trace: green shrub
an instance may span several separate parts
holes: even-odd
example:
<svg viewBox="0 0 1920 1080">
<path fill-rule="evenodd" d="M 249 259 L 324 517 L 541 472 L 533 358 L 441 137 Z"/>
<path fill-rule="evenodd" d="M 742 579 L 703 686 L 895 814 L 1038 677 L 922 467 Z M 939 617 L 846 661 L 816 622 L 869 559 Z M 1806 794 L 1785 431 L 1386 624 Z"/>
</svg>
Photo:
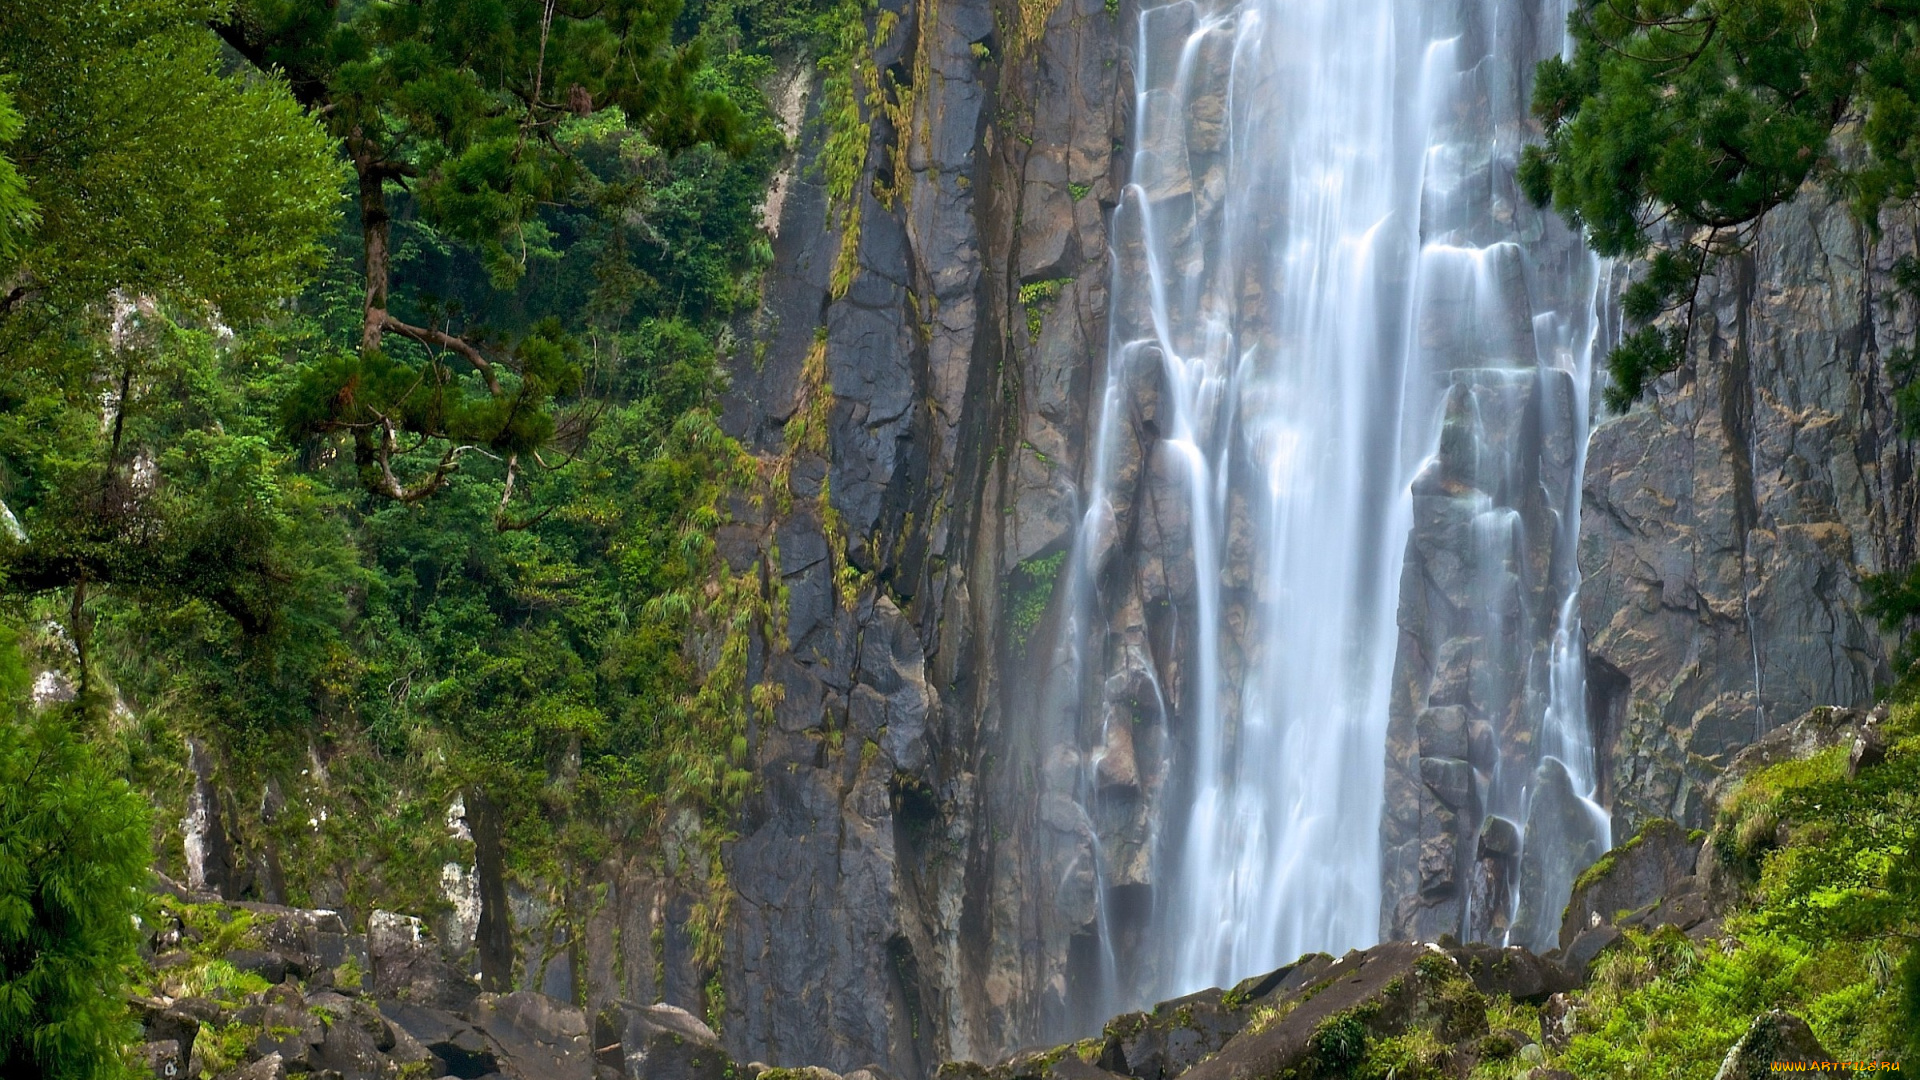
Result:
<svg viewBox="0 0 1920 1080">
<path fill-rule="evenodd" d="M 120 1075 L 119 1047 L 133 1035 L 125 1004 L 125 967 L 135 961 L 143 885 L 147 876 L 149 811 L 125 782 L 109 775 L 57 715 L 0 721 L 0 1075 L 87 1078 Z"/>
</svg>

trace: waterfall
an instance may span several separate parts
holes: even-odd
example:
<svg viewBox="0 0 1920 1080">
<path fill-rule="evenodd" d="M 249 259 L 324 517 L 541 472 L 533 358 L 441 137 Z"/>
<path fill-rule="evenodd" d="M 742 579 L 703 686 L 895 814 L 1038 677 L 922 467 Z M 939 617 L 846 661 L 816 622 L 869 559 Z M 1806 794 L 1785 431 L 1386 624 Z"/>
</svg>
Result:
<svg viewBox="0 0 1920 1080">
<path fill-rule="evenodd" d="M 1601 269 L 1574 234 L 1524 202 L 1511 175 L 1532 127 L 1524 106 L 1534 61 L 1564 46 L 1564 0 L 1148 0 L 1137 21 L 1130 180 L 1113 220 L 1115 283 L 1085 511 L 1068 566 L 1054 694 L 1084 750 L 1072 789 L 1097 882 L 1099 1008 L 1225 984 L 1315 950 L 1337 951 L 1378 941 L 1396 896 L 1381 835 L 1392 725 L 1441 699 L 1406 648 L 1433 625 L 1467 670 L 1459 738 L 1493 743 L 1490 753 L 1415 754 L 1430 786 L 1454 793 L 1465 844 L 1488 823 L 1510 822 L 1538 861 L 1551 845 L 1605 843 L 1603 814 L 1580 836 L 1543 837 L 1542 777 L 1557 765 L 1589 818 L 1596 777 L 1585 713 L 1574 557 L 1592 352 L 1602 328 Z M 1459 882 L 1457 905 L 1437 909 L 1458 934 L 1504 938 L 1529 887 L 1556 912 L 1572 877 L 1517 855 L 1495 889 Z M 1446 610 L 1409 629 L 1409 590 L 1433 592 Z M 1459 877 L 1482 872 L 1466 850 Z"/>
</svg>

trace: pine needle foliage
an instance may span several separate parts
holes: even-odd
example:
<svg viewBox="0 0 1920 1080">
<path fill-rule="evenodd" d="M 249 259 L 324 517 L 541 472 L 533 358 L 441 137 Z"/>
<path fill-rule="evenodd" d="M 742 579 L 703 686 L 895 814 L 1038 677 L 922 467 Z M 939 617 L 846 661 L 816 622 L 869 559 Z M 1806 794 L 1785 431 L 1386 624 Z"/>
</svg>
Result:
<svg viewBox="0 0 1920 1080">
<path fill-rule="evenodd" d="M 1518 181 L 1533 203 L 1551 206 L 1585 233 L 1599 254 L 1649 260 L 1621 299 L 1635 328 L 1612 353 L 1609 403 L 1618 410 L 1640 397 L 1650 382 L 1681 364 L 1699 282 L 1725 256 L 1744 250 L 1765 215 L 1811 182 L 1823 183 L 1874 230 L 1884 205 L 1913 198 L 1920 184 L 1920 5 L 1906 0 L 1580 0 L 1569 17 L 1573 55 L 1550 58 L 1537 69 L 1532 105 L 1546 138 L 1523 152 Z"/>
</svg>

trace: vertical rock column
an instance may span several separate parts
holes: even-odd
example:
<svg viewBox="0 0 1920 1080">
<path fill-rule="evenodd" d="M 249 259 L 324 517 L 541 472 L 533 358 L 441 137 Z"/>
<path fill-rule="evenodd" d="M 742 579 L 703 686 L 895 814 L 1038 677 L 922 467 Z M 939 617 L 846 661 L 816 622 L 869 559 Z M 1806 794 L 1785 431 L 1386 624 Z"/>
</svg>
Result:
<svg viewBox="0 0 1920 1080">
<path fill-rule="evenodd" d="M 1537 786 L 1540 725 L 1548 705 L 1550 645 L 1571 559 L 1560 520 L 1576 460 L 1572 445 L 1575 399 L 1571 376 L 1563 370 L 1541 369 L 1461 369 L 1451 374 L 1438 453 L 1413 484 L 1414 517 L 1400 584 L 1400 640 L 1392 690 L 1383 835 L 1383 926 L 1389 939 L 1431 940 L 1446 932 L 1470 940 L 1503 940 L 1519 889 L 1523 792 Z"/>
</svg>

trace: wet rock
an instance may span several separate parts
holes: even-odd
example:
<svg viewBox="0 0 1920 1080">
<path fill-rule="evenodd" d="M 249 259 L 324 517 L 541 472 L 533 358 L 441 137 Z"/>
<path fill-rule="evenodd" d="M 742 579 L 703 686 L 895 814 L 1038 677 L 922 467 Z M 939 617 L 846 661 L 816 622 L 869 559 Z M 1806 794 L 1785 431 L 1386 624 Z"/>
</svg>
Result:
<svg viewBox="0 0 1920 1080">
<path fill-rule="evenodd" d="M 1474 792 L 1474 780 L 1471 766 L 1464 760 L 1446 758 L 1422 757 L 1419 762 L 1420 774 L 1427 787 L 1447 806 L 1457 810 L 1467 808 Z"/>
<path fill-rule="evenodd" d="M 1730 1048 L 1714 1080 L 1761 1080 L 1776 1075 L 1775 1063 L 1810 1063 L 1830 1060 L 1827 1053 L 1803 1020 L 1791 1013 L 1775 1010 L 1758 1015 L 1746 1033 Z"/>
<path fill-rule="evenodd" d="M 1105 739 L 1099 751 L 1095 768 L 1097 779 L 1101 787 L 1132 790 L 1139 786 L 1139 771 L 1135 755 L 1131 716 L 1120 714 L 1113 717 L 1105 726 Z"/>
<path fill-rule="evenodd" d="M 1577 936 L 1602 924 L 1613 922 L 1617 912 L 1652 912 L 1670 897 L 1677 897 L 1692 884 L 1702 839 L 1691 836 L 1676 824 L 1663 819 L 1648 823 L 1632 839 L 1608 852 L 1581 874 L 1571 893 L 1558 934 L 1558 948 L 1569 949 Z M 1705 917 L 1705 911 L 1680 910 L 1683 906 L 1670 905 L 1665 915 L 1641 920 L 1654 923 L 1673 922 L 1685 930 Z"/>
<path fill-rule="evenodd" d="M 1468 722 L 1467 710 L 1459 705 L 1427 707 L 1420 711 L 1416 720 L 1416 729 L 1422 753 L 1433 757 L 1466 759 L 1469 755 Z"/>
<path fill-rule="evenodd" d="M 1578 875 L 1600 857 L 1602 847 L 1598 833 L 1604 824 L 1596 821 L 1589 806 L 1577 794 L 1563 765 L 1549 757 L 1536 769 L 1525 832 L 1526 844 L 1521 860 L 1520 902 L 1512 933 L 1514 942 L 1543 950 L 1557 945 L 1559 926 L 1557 916 Z"/>
<path fill-rule="evenodd" d="M 1511 859 L 1518 857 L 1522 849 L 1522 842 L 1518 827 L 1511 820 L 1491 814 L 1482 825 L 1477 846 L 1477 857 Z"/>
</svg>

